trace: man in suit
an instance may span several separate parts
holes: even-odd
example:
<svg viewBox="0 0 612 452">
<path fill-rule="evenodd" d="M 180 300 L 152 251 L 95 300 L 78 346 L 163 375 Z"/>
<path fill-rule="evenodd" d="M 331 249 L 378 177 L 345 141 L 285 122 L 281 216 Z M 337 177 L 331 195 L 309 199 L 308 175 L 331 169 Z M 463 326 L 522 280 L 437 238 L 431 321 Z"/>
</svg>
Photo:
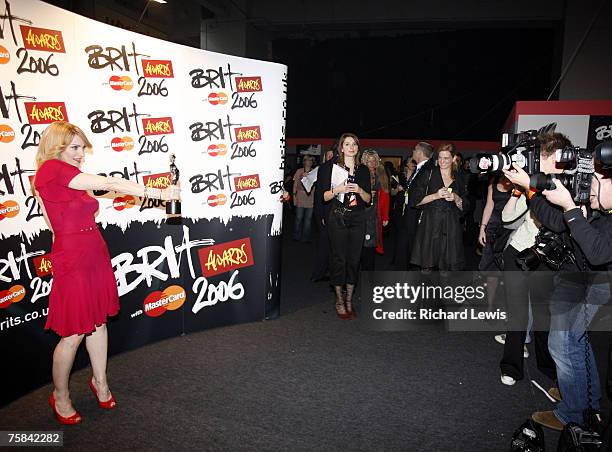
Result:
<svg viewBox="0 0 612 452">
<path fill-rule="evenodd" d="M 324 189 L 319 189 L 315 184 L 314 212 L 315 222 L 318 231 L 318 235 L 316 252 L 313 271 L 311 277 L 311 282 L 317 282 L 325 279 L 329 269 L 330 249 L 329 237 L 327 227 L 327 221 L 330 212 L 331 202 L 325 202 L 323 198 Z M 337 155 L 332 148 L 325 153 L 325 162 L 318 167 L 317 179 L 322 180 L 328 178 L 331 173 L 333 165 L 337 160 Z"/>
<path fill-rule="evenodd" d="M 433 150 L 433 146 L 426 142 L 419 142 L 415 147 L 412 154 L 412 159 L 417 163 L 417 167 L 406 183 L 403 194 L 399 192 L 398 196 L 403 196 L 404 200 L 403 212 L 400 218 L 397 230 L 395 253 L 395 270 L 410 270 L 410 257 L 412 250 L 412 243 L 416 235 L 420 210 L 408 206 L 408 199 L 410 195 L 410 188 L 413 182 L 419 178 L 428 177 L 430 170 L 434 167 Z"/>
</svg>

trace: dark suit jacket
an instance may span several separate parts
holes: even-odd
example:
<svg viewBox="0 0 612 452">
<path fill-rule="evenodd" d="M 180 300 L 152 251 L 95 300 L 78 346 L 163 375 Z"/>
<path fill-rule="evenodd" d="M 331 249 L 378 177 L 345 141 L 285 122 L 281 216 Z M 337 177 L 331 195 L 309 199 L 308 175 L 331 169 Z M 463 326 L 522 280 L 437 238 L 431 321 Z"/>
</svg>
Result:
<svg viewBox="0 0 612 452">
<path fill-rule="evenodd" d="M 434 159 L 431 158 L 425 162 L 417 174 L 413 179 L 408 190 L 408 204 L 405 208 L 404 213 L 400 222 L 403 234 L 407 234 L 412 240 L 416 234 L 416 229 L 418 224 L 418 220 L 421 210 L 414 207 L 410 200 L 412 188 L 423 184 L 427 184 L 427 180 L 431 171 L 434 167 Z"/>
<path fill-rule="evenodd" d="M 331 208 L 331 201 L 325 202 L 323 195 L 326 190 L 328 190 L 331 179 L 333 164 L 337 162 L 337 158 L 335 155 L 332 159 L 325 162 L 320 166 L 317 172 L 317 178 L 314 205 L 314 213 L 317 226 L 322 227 L 322 221 L 323 219 L 326 225 Z"/>
</svg>

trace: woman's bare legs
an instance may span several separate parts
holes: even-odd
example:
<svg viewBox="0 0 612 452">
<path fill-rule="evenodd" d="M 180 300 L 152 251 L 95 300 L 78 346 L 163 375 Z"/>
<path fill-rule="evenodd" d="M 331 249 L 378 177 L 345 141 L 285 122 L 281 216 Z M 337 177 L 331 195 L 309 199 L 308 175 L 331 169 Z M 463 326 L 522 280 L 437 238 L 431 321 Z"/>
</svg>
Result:
<svg viewBox="0 0 612 452">
<path fill-rule="evenodd" d="M 83 338 L 83 335 L 72 335 L 74 336 L 65 337 L 61 339 L 54 350 L 52 371 L 54 387 L 54 396 L 57 410 L 62 417 L 71 417 L 76 411 L 72 405 L 69 392 L 69 378 L 77 350 Z"/>
<path fill-rule="evenodd" d="M 109 389 L 106 374 L 108 342 L 108 336 L 106 324 L 96 327 L 95 331 L 86 337 L 86 346 L 91 362 L 93 373 L 93 383 L 97 391 L 98 395 L 100 401 L 108 401 L 111 397 L 111 393 Z"/>
</svg>

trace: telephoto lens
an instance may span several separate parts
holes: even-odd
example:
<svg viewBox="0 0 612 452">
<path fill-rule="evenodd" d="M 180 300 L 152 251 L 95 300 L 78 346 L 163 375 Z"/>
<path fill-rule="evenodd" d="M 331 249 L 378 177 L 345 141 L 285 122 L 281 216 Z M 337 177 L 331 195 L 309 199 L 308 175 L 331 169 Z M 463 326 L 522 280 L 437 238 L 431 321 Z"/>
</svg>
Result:
<svg viewBox="0 0 612 452">
<path fill-rule="evenodd" d="M 485 173 L 489 173 L 506 169 L 510 169 L 512 161 L 510 156 L 500 153 L 498 154 L 478 154 L 469 160 L 470 171 L 475 174 Z"/>
<path fill-rule="evenodd" d="M 554 175 L 541 173 L 537 173 L 530 176 L 530 187 L 538 192 L 545 190 L 552 190 L 557 189 L 554 178 L 571 192 L 573 193 L 573 189 L 575 176 L 572 174 L 565 174 L 563 173 Z"/>
<path fill-rule="evenodd" d="M 530 186 L 534 191 L 540 192 L 544 190 L 554 190 L 556 187 L 551 175 L 549 175 L 542 173 L 537 173 L 530 176 Z"/>
<path fill-rule="evenodd" d="M 606 141 L 596 146 L 594 152 L 595 158 L 594 156 L 595 163 L 600 164 L 606 168 L 612 168 L 612 141 Z"/>
</svg>

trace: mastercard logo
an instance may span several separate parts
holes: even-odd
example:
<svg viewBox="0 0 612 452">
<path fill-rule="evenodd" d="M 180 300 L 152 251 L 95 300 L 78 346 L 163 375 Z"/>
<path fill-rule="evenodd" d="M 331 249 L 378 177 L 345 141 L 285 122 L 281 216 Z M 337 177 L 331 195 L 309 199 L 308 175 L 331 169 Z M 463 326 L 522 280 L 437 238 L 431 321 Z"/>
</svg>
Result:
<svg viewBox="0 0 612 452">
<path fill-rule="evenodd" d="M 20 207 L 18 203 L 12 200 L 8 200 L 0 204 L 0 220 L 7 218 L 12 218 L 18 215 L 19 211 L 20 211 Z"/>
<path fill-rule="evenodd" d="M 120 76 L 114 75 L 109 78 L 109 84 L 111 88 L 117 91 L 123 90 L 130 91 L 133 87 L 133 83 L 132 79 L 128 76 Z"/>
<path fill-rule="evenodd" d="M 0 143 L 9 143 L 13 141 L 15 137 L 15 133 L 13 129 L 9 126 L 5 124 L 0 124 Z"/>
<path fill-rule="evenodd" d="M 111 140 L 111 148 L 115 151 L 119 152 L 132 150 L 134 147 L 134 142 L 132 138 L 127 136 L 125 137 L 116 137 Z"/>
<path fill-rule="evenodd" d="M 113 200 L 113 207 L 115 210 L 122 211 L 122 210 L 132 208 L 135 204 L 135 199 L 132 195 L 127 195 L 123 197 L 118 197 Z"/>
<path fill-rule="evenodd" d="M 165 313 L 168 310 L 172 311 L 180 308 L 184 303 L 186 299 L 186 291 L 180 286 L 174 285 L 169 287 L 162 291 L 156 291 L 149 294 L 146 298 L 143 305 L 144 313 L 151 317 L 158 317 Z"/>
<path fill-rule="evenodd" d="M 221 194 L 213 195 L 215 194 L 211 195 L 207 198 L 207 202 L 208 206 L 213 207 L 224 205 L 227 201 L 227 197 L 223 194 Z"/>
<path fill-rule="evenodd" d="M 21 285 L 15 285 L 8 289 L 9 290 L 0 291 L 0 309 L 6 308 L 11 304 L 20 302 L 25 296 L 26 292 L 25 288 Z"/>
<path fill-rule="evenodd" d="M 10 60 L 10 54 L 6 48 L 2 46 L 0 46 L 0 64 L 7 64 Z"/>
<path fill-rule="evenodd" d="M 227 146 L 224 144 L 212 144 L 208 146 L 207 150 L 207 154 L 214 157 L 217 156 L 221 156 L 227 154 Z"/>
<path fill-rule="evenodd" d="M 222 92 L 215 93 L 213 92 L 208 95 L 208 100 L 211 105 L 223 105 L 227 103 L 228 99 L 228 97 L 226 93 Z"/>
</svg>

